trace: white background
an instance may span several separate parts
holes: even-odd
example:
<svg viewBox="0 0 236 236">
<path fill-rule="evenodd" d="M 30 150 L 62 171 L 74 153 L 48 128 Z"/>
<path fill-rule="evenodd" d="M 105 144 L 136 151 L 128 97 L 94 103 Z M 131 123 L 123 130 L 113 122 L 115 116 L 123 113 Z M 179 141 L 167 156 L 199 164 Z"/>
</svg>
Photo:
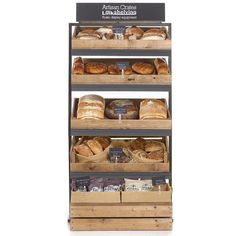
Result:
<svg viewBox="0 0 236 236">
<path fill-rule="evenodd" d="M 0 69 L 0 103 L 1 112 L 0 133 L 1 137 L 0 150 L 0 216 L 0 235 L 22 235 L 26 236 L 49 235 L 111 235 L 111 232 L 92 233 L 70 232 L 67 227 L 68 203 L 67 113 L 68 65 L 68 22 L 75 22 L 75 1 L 58 0 L 22 1 L 1 1 L 0 8 L 0 56 L 1 60 Z M 127 233 L 113 232 L 113 235 L 178 235 L 182 236 L 217 235 L 236 235 L 235 222 L 236 205 L 235 180 L 235 130 L 235 98 L 235 47 L 236 40 L 235 25 L 236 19 L 234 1 L 174 0 L 166 2 L 166 22 L 173 22 L 173 116 L 174 140 L 173 145 L 174 223 L 173 232 L 131 232 Z"/>
</svg>

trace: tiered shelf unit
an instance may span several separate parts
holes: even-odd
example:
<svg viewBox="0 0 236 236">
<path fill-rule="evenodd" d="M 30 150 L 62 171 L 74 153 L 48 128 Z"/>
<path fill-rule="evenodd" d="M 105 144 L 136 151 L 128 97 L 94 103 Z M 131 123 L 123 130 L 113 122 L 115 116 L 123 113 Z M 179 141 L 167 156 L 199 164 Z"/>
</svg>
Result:
<svg viewBox="0 0 236 236">
<path fill-rule="evenodd" d="M 78 22 L 69 24 L 69 119 L 69 178 L 88 176 L 143 178 L 158 176 L 168 178 L 172 187 L 172 128 L 171 124 L 172 104 L 172 98 L 171 75 L 161 76 L 147 76 L 141 75 L 127 76 L 121 80 L 119 76 L 113 75 L 72 75 L 72 56 L 90 57 L 97 56 L 101 58 L 107 56 L 134 57 L 132 56 L 147 57 L 168 57 L 168 64 L 171 72 L 171 24 L 159 20 L 137 21 L 85 21 L 81 20 Z M 71 230 L 172 230 L 172 201 L 161 203 L 150 202 L 132 203 L 77 203 L 69 190 L 70 194 L 70 210 L 69 221 Z M 167 92 L 168 96 L 167 102 L 169 109 L 168 118 L 165 120 L 123 120 L 119 122 L 116 120 L 98 120 L 91 123 L 85 120 L 79 120 L 75 118 L 76 107 L 77 99 L 74 100 L 74 108 L 72 105 L 72 93 L 81 91 L 120 91 L 146 91 Z M 99 136 L 122 137 L 162 137 L 167 144 L 169 161 L 168 163 L 159 163 L 155 164 L 145 163 L 122 163 L 118 164 L 106 163 L 75 163 L 71 162 L 73 155 L 71 151 L 71 147 L 74 136 Z M 85 40 L 82 42 L 74 37 L 75 33 L 80 27 L 112 25 L 117 24 L 128 26 L 136 25 L 153 27 L 160 26 L 164 26 L 168 28 L 169 40 L 161 41 L 156 41 L 134 42 L 126 40 L 117 42 L 114 40 L 107 41 L 97 40 Z M 162 4 L 161 9 L 164 9 Z"/>
</svg>

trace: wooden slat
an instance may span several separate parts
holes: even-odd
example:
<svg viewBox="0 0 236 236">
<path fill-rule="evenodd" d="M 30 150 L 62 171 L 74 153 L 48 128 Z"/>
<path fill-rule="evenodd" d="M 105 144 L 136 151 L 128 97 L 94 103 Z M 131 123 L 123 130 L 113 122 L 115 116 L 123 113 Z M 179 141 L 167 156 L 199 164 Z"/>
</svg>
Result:
<svg viewBox="0 0 236 236">
<path fill-rule="evenodd" d="M 152 231 L 159 230 L 171 230 L 172 228 L 172 219 L 170 218 L 108 218 L 98 219 L 100 218 L 89 219 L 83 218 L 85 219 L 77 218 L 72 218 L 70 222 L 70 229 L 73 230 L 100 230 L 104 231 L 117 230 L 154 230 Z"/>
<path fill-rule="evenodd" d="M 74 38 L 72 40 L 72 49 L 147 49 L 166 50 L 170 50 L 171 48 L 171 40 L 167 39 L 168 40 L 82 40 Z"/>
<path fill-rule="evenodd" d="M 168 172 L 169 170 L 169 163 L 71 163 L 70 166 L 72 172 Z"/>
<path fill-rule="evenodd" d="M 70 217 L 125 217 L 172 217 L 172 207 L 171 203 L 159 204 L 155 204 L 151 203 L 147 204 L 139 204 L 105 204 L 75 205 L 71 205 L 70 210 Z"/>
<path fill-rule="evenodd" d="M 71 192 L 71 203 L 120 203 L 120 192 Z"/>
<path fill-rule="evenodd" d="M 89 74 L 79 75 L 72 74 L 72 84 L 76 85 L 83 84 L 107 84 L 132 85 L 148 85 L 152 84 L 159 85 L 171 85 L 171 75 L 140 75 L 136 74 L 132 75 L 125 75 L 123 80 L 120 75 L 110 75 L 106 74 L 94 75 Z"/>
</svg>

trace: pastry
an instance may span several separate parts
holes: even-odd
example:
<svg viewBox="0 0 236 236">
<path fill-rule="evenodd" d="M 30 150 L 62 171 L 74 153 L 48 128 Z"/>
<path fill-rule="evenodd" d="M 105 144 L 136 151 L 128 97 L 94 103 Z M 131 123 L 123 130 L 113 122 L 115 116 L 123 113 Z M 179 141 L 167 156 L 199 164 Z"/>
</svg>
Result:
<svg viewBox="0 0 236 236">
<path fill-rule="evenodd" d="M 122 73 L 123 72 L 119 69 L 117 65 L 113 64 L 112 64 L 108 66 L 108 73 L 114 75 L 118 75 Z M 124 68 L 124 73 L 125 75 L 129 75 L 133 73 L 132 69 L 129 67 L 125 69 Z"/>
<path fill-rule="evenodd" d="M 84 64 L 81 57 L 76 58 L 74 59 L 73 72 L 75 74 L 84 74 Z"/>
<path fill-rule="evenodd" d="M 98 141 L 101 145 L 103 149 L 105 149 L 110 145 L 111 141 L 112 140 L 108 137 L 95 137 L 92 139 Z"/>
<path fill-rule="evenodd" d="M 104 118 L 104 114 L 105 104 L 104 100 L 101 96 L 95 95 L 86 95 L 82 97 L 79 100 L 77 112 L 77 118 L 80 119 L 88 119 L 86 118 L 95 119 L 102 119 Z"/>
<path fill-rule="evenodd" d="M 148 153 L 146 158 L 148 159 L 152 159 L 157 161 L 162 162 L 164 161 L 164 152 L 162 151 L 152 151 L 154 152 L 150 152 L 149 155 Z"/>
<path fill-rule="evenodd" d="M 162 75 L 168 75 L 169 73 L 169 68 L 167 63 L 165 59 L 163 58 L 158 58 L 154 60 L 154 64 L 156 68 L 157 72 L 157 74 Z"/>
<path fill-rule="evenodd" d="M 147 119 L 166 119 L 167 117 L 167 108 L 164 102 L 160 100 L 154 99 L 146 99 L 148 100 L 143 100 L 140 104 L 140 111 L 139 116 L 140 114 L 140 119 L 144 120 Z"/>
<path fill-rule="evenodd" d="M 145 145 L 145 151 L 148 152 L 159 151 L 163 151 L 163 147 L 161 143 L 157 141 L 149 141 L 149 142 L 147 141 Z"/>
<path fill-rule="evenodd" d="M 93 156 L 93 152 L 91 150 L 87 145 L 83 144 L 76 144 L 74 147 L 75 152 L 79 154 L 80 155 L 88 157 Z"/>
<path fill-rule="evenodd" d="M 88 62 L 90 63 L 86 63 L 85 66 L 85 72 L 91 74 L 102 74 L 107 72 L 107 65 L 103 63 L 95 62 Z"/>
<path fill-rule="evenodd" d="M 142 36 L 144 32 L 143 31 L 141 28 L 134 26 L 130 27 L 125 30 L 125 38 L 129 39 L 130 40 L 140 39 Z"/>
<path fill-rule="evenodd" d="M 92 151 L 95 155 L 101 153 L 103 150 L 102 146 L 98 141 L 94 140 L 90 139 L 92 140 L 88 140 L 86 144 L 88 145 L 88 146 Z"/>
<path fill-rule="evenodd" d="M 105 111 L 106 116 L 111 119 L 119 119 L 119 114 L 121 115 L 121 119 L 137 119 L 138 117 L 138 109 L 136 105 L 131 100 L 127 100 L 123 99 L 124 100 L 114 100 L 107 105 Z"/>
<path fill-rule="evenodd" d="M 165 40 L 166 38 L 166 32 L 164 27 L 160 28 L 156 28 L 150 29 L 144 32 L 143 36 L 142 36 L 141 40 Z"/>
<path fill-rule="evenodd" d="M 152 74 L 154 71 L 154 66 L 148 63 L 137 62 L 139 63 L 134 63 L 132 66 L 132 70 L 137 73 L 140 74 L 149 75 L 147 74 Z"/>
<path fill-rule="evenodd" d="M 132 151 L 137 150 L 139 149 L 144 150 L 146 140 L 145 142 L 145 139 L 144 139 L 140 137 L 139 137 L 136 139 L 131 141 L 129 145 L 129 149 Z"/>
</svg>

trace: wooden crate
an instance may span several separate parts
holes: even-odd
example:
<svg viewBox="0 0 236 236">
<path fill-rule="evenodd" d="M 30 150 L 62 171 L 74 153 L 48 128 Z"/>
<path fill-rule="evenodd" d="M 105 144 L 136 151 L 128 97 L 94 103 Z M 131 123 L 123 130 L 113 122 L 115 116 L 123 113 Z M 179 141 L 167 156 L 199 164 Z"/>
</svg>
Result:
<svg viewBox="0 0 236 236">
<path fill-rule="evenodd" d="M 147 49 L 154 50 L 152 49 L 161 50 L 170 50 L 171 48 L 171 40 L 169 37 L 165 40 L 130 40 L 126 39 L 122 40 L 81 40 L 75 37 L 78 33 L 82 28 L 83 27 L 75 27 L 75 28 L 72 39 L 72 49 L 124 49 L 142 49 Z"/>
<path fill-rule="evenodd" d="M 149 120 L 138 120 L 140 119 L 132 120 L 128 120 L 106 119 L 106 118 L 99 120 L 87 119 L 81 120 L 76 118 L 77 109 L 79 100 L 77 97 L 75 100 L 74 98 L 74 104 L 72 114 L 71 125 L 71 129 L 171 129 L 171 118 L 169 110 L 168 111 L 167 119 Z M 128 99 L 134 101 L 138 107 L 138 111 L 139 109 L 139 103 L 144 99 Z M 106 104 L 115 99 L 106 99 Z M 166 99 L 158 99 L 161 100 L 166 103 Z"/>
<path fill-rule="evenodd" d="M 120 192 L 75 192 L 71 191 L 71 203 L 120 203 Z"/>
<path fill-rule="evenodd" d="M 128 84 L 137 85 L 151 85 L 149 84 L 158 85 L 171 85 L 171 75 L 157 75 L 156 70 L 156 68 L 154 72 L 154 73 L 150 75 L 144 75 L 138 74 L 124 75 L 123 79 L 120 75 L 112 75 L 107 73 L 103 74 L 88 74 L 86 73 L 81 75 L 72 73 L 71 78 L 71 83 L 74 85 L 92 84 L 95 85 L 101 84 L 105 84 L 130 85 Z M 107 65 L 116 63 L 117 62 L 129 62 L 131 66 L 134 62 L 140 62 L 140 61 L 152 64 L 155 69 L 154 60 L 156 59 L 129 59 L 125 58 L 117 59 L 91 59 L 85 58 L 83 59 L 84 63 L 93 62 L 101 62 L 107 64 Z"/>
<path fill-rule="evenodd" d="M 168 185 L 166 191 L 156 191 L 138 192 L 130 192 L 122 191 L 121 194 L 121 202 L 126 203 L 136 202 L 137 203 L 149 202 L 153 203 L 164 202 L 171 202 L 172 200 L 172 190 Z"/>
<path fill-rule="evenodd" d="M 118 217 L 125 217 L 123 218 L 130 217 L 172 217 L 172 204 L 170 203 L 134 203 L 114 203 L 112 204 L 72 204 L 70 207 L 70 217 L 72 218 L 79 217 L 83 218 L 104 217 L 108 218 L 111 217 L 115 218 Z"/>
<path fill-rule="evenodd" d="M 152 231 L 162 230 L 163 231 L 168 230 L 172 230 L 172 219 L 170 218 L 72 218 L 70 221 L 70 229 L 73 231 L 77 230 L 84 231 L 88 230 L 91 231 L 119 231 L 117 230 L 128 231 L 135 231 L 139 230 Z"/>
</svg>

